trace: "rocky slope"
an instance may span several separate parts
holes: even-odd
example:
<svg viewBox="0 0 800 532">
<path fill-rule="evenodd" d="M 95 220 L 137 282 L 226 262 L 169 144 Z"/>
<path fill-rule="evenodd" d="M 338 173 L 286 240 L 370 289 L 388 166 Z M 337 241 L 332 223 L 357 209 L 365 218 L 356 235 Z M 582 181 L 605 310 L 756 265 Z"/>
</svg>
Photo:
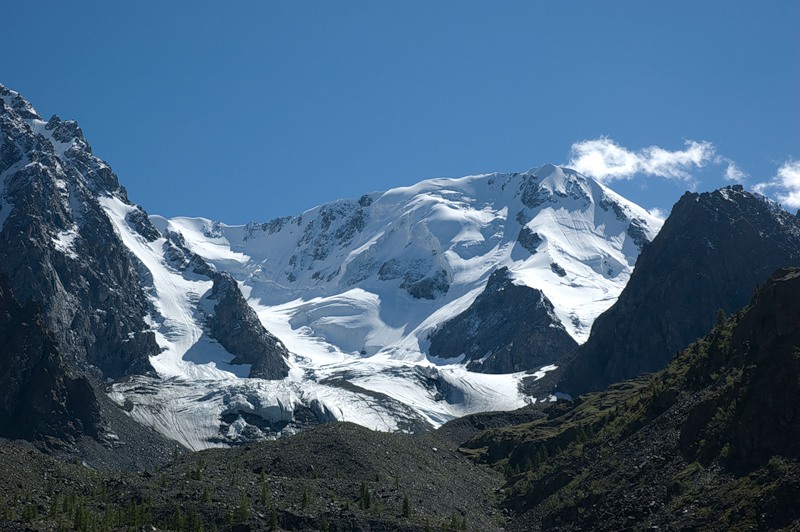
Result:
<svg viewBox="0 0 800 532">
<path fill-rule="evenodd" d="M 76 123 L 53 117 L 45 122 L 20 95 L 0 85 L 0 274 L 8 280 L 6 293 L 12 293 L 25 310 L 34 301 L 41 312 L 42 326 L 52 338 L 53 346 L 33 348 L 10 338 L 2 378 L 15 384 L 23 373 L 37 367 L 39 377 L 14 392 L 52 397 L 60 406 L 85 404 L 94 414 L 100 382 L 144 375 L 157 377 L 152 362 L 174 347 L 175 340 L 191 343 L 206 333 L 209 343 L 218 342 L 210 361 L 216 363 L 247 364 L 261 378 L 283 378 L 288 374 L 287 352 L 264 328 L 247 305 L 236 282 L 216 272 L 199 257 L 181 248 L 180 240 L 165 237 L 151 223 L 146 212 L 128 201 L 126 192 L 107 164 L 95 156 Z M 52 410 L 62 418 L 58 421 L 47 416 L 48 430 L 27 429 L 19 434 L 59 445 L 73 445 L 77 433 L 103 439 L 93 422 L 75 430 L 77 419 L 69 406 Z M 171 289 L 170 296 L 190 286 L 200 291 L 180 294 L 186 303 L 184 310 L 199 318 L 198 326 L 186 331 L 185 320 L 174 326 L 169 302 L 157 296 L 165 281 Z M 202 296 L 212 293 L 214 275 L 218 277 L 215 305 L 206 306 Z M 237 319 L 236 323 L 222 324 L 212 318 L 214 314 Z M 153 250 L 152 256 L 136 255 L 137 248 Z M 224 350 L 218 343 L 231 345 L 235 355 Z"/>
<path fill-rule="evenodd" d="M 435 432 L 419 436 L 373 432 L 350 423 L 330 423 L 281 440 L 228 449 L 175 454 L 171 463 L 158 471 L 118 476 L 56 461 L 22 445 L 0 441 L 0 514 L 0 530 L 32 530 L 154 527 L 172 530 L 449 530 L 621 530 L 625 529 L 760 530 L 795 530 L 800 524 L 800 511 L 795 503 L 800 492 L 800 355 L 800 268 L 777 271 L 753 298 L 750 306 L 729 318 L 720 315 L 710 333 L 682 352 L 666 369 L 650 377 L 615 384 L 606 391 L 584 395 L 575 401 L 530 406 L 516 412 L 482 413 L 449 422 Z"/>
<path fill-rule="evenodd" d="M 283 344 L 263 327 L 256 314 L 243 297 L 235 280 L 228 274 L 214 272 L 211 276 L 213 280 L 212 290 L 208 297 L 216 302 L 213 308 L 213 314 L 208 315 L 209 331 L 210 335 L 221 343 L 227 351 L 236 356 L 230 364 L 247 364 L 252 365 L 248 376 L 272 380 L 286 378 L 289 369 L 286 360 L 290 355 Z"/>
<path fill-rule="evenodd" d="M 776 268 L 800 264 L 800 220 L 765 198 L 745 191 L 739 185 L 707 193 L 687 193 L 678 201 L 657 237 L 644 248 L 629 282 L 614 305 L 594 322 L 590 338 L 577 351 L 565 370 L 559 389 L 576 395 L 587 390 L 599 390 L 615 381 L 662 369 L 678 351 L 703 334 L 712 324 L 719 309 L 730 314 L 747 303 L 757 285 L 762 284 Z"/>
<path fill-rule="evenodd" d="M 67 368 L 57 348 L 55 340 L 45 327 L 37 305 L 31 302 L 22 307 L 14 298 L 7 278 L 0 273 L 0 344 L 2 351 L 0 358 L 0 406 L 0 435 L 9 438 L 22 438 L 32 440 L 43 440 L 59 446 L 71 443 L 84 435 L 100 438 L 102 431 L 99 408 L 92 387 L 85 377 L 77 376 Z"/>
<path fill-rule="evenodd" d="M 421 531 L 430 529 L 453 531 L 500 531 L 506 519 L 496 505 L 495 490 L 502 484 L 502 475 L 469 462 L 441 439 L 374 432 L 350 423 L 332 423 L 289 438 L 232 449 L 216 449 L 174 456 L 171 464 L 155 472 L 122 475 L 92 471 L 80 465 L 62 463 L 20 445 L 0 440 L 0 467 L 5 472 L 0 480 L 0 530 L 34 530 L 151 529 L 182 531 L 209 530 L 264 530 Z"/>
<path fill-rule="evenodd" d="M 666 369 L 648 378 L 616 384 L 606 391 L 586 395 L 571 403 L 560 403 L 545 410 L 546 418 L 480 433 L 462 447 L 463 452 L 481 462 L 490 463 L 506 472 L 509 492 L 503 504 L 516 513 L 512 530 L 618 530 L 623 528 L 712 529 L 796 529 L 800 524 L 800 513 L 793 502 L 800 493 L 800 417 L 798 413 L 800 394 L 800 268 L 777 271 L 753 298 L 751 305 L 728 320 L 721 314 L 710 333 L 683 351 Z"/>
<path fill-rule="evenodd" d="M 149 305 L 141 288 L 136 266 L 96 199 L 99 194 L 113 194 L 126 201 L 125 191 L 110 168 L 94 156 L 75 121 L 61 121 L 56 115 L 45 123 L 25 99 L 0 85 L 0 129 L 2 133 L 0 152 L 0 270 L 8 276 L 15 296 L 24 304 L 32 300 L 40 303 L 46 327 L 55 335 L 60 352 L 70 366 L 97 376 L 115 378 L 128 374 L 139 374 L 153 371 L 148 358 L 160 351 L 154 335 L 144 321 Z"/>
<path fill-rule="evenodd" d="M 444 323 L 431 334 L 429 352 L 431 356 L 445 359 L 463 357 L 469 370 L 491 373 L 511 373 L 544 366 L 557 361 L 578 346 L 554 314 L 553 305 L 541 291 L 527 286 L 514 284 L 508 269 L 504 267 L 496 271 L 490 276 L 485 289 L 465 311 Z"/>
</svg>

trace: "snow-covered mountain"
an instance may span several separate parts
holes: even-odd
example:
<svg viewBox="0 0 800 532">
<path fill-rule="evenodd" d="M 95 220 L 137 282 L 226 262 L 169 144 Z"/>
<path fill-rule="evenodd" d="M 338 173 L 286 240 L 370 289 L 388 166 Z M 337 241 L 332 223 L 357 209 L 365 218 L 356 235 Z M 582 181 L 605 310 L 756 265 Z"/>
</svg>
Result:
<svg viewBox="0 0 800 532">
<path fill-rule="evenodd" d="M 628 279 L 642 245 L 654 237 L 662 221 L 598 183 L 568 169 L 547 165 L 528 172 L 427 180 L 413 186 L 365 195 L 356 201 L 340 200 L 294 216 L 236 227 L 200 218 L 151 218 L 157 230 L 216 269 L 232 274 L 263 324 L 292 352 L 290 377 L 279 383 L 240 379 L 247 374 L 216 363 L 214 372 L 205 348 L 191 343 L 183 332 L 166 327 L 158 337 L 167 350 L 151 361 L 160 375 L 171 378 L 170 384 L 148 384 L 143 394 L 138 380 L 115 386 L 116 399 L 134 404 L 133 415 L 163 431 L 185 430 L 179 437 L 197 447 L 219 438 L 219 417 L 229 420 L 228 433 L 232 439 L 269 419 L 273 431 L 303 408 L 311 408 L 317 418 L 346 419 L 384 430 L 414 429 L 480 410 L 515 408 L 530 400 L 517 390 L 524 373 L 488 375 L 467 371 L 463 355 L 445 359 L 429 356 L 430 335 L 467 310 L 485 290 L 490 274 L 504 267 L 514 284 L 534 288 L 548 301 L 549 329 L 584 342 L 595 318 L 615 301 Z M 177 279 L 173 288 L 155 289 L 155 306 L 199 331 L 203 325 L 189 318 L 203 302 L 203 287 L 182 287 Z M 171 275 L 159 250 L 129 241 L 129 248 L 153 269 L 153 278 Z M 105 203 L 121 234 L 128 230 L 122 206 Z M 542 352 L 539 359 L 557 362 L 557 353 Z M 546 371 L 554 366 L 544 363 L 529 369 Z"/>
<path fill-rule="evenodd" d="M 162 233 L 180 233 L 188 248 L 220 270 L 231 272 L 248 290 L 250 301 L 264 309 L 281 307 L 279 314 L 292 314 L 292 328 L 308 327 L 306 335 L 345 355 L 384 354 L 398 359 L 419 360 L 426 351 L 426 337 L 436 326 L 464 310 L 485 286 L 491 272 L 507 266 L 517 283 L 539 289 L 552 301 L 557 320 L 578 343 L 585 341 L 595 317 L 611 305 L 625 285 L 642 245 L 653 238 L 663 222 L 600 184 L 569 169 L 547 165 L 525 173 L 479 175 L 455 179 L 432 179 L 411 186 L 363 196 L 357 201 L 342 200 L 314 208 L 298 216 L 234 227 L 200 218 L 152 219 Z M 263 311 L 266 323 L 275 314 Z"/>
<path fill-rule="evenodd" d="M 4 135 L 0 149 L 0 272 L 8 276 L 12 293 L 20 302 L 39 301 L 45 322 L 70 370 L 111 382 L 109 394 L 134 419 L 194 449 L 272 436 L 336 418 L 383 430 L 421 430 L 471 412 L 515 408 L 537 399 L 524 396 L 518 386 L 528 368 L 537 377 L 552 369 L 566 350 L 586 339 L 594 319 L 615 301 L 628 279 L 642 246 L 656 235 L 662 222 L 598 183 L 568 169 L 547 165 L 528 172 L 427 180 L 412 186 L 326 204 L 296 216 L 234 227 L 204 219 L 148 217 L 142 208 L 131 203 L 108 165 L 94 155 L 77 124 L 54 117 L 45 122 L 19 94 L 0 86 L 0 119 Z M 449 338 L 470 338 L 466 349 Z"/>
</svg>

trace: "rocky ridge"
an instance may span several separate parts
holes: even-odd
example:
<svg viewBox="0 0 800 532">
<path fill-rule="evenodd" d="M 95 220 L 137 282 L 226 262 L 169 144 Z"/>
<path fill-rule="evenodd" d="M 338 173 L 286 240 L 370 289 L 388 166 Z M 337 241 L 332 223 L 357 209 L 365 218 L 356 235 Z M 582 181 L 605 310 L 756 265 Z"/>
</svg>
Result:
<svg viewBox="0 0 800 532">
<path fill-rule="evenodd" d="M 237 284 L 230 274 L 214 272 L 212 276 L 213 286 L 208 298 L 216 302 L 213 308 L 213 313 L 207 317 L 211 335 L 221 343 L 235 357 L 230 364 L 251 364 L 250 377 L 274 380 L 287 377 L 289 369 L 285 360 L 290 356 L 284 345 L 273 335 L 264 328 L 254 310 L 248 305 Z"/>
<path fill-rule="evenodd" d="M 511 530 L 618 530 L 622 528 L 795 529 L 800 523 L 800 514 L 791 502 L 800 492 L 800 418 L 797 411 L 800 398 L 800 303 L 800 269 L 779 269 L 754 296 L 750 305 L 728 319 L 720 313 L 710 333 L 681 352 L 665 369 L 652 376 L 615 384 L 605 391 L 587 394 L 570 403 L 560 403 L 547 407 L 540 419 L 481 432 L 462 445 L 462 452 L 480 462 L 493 464 L 507 474 L 507 496 L 503 504 L 515 513 Z"/>
<path fill-rule="evenodd" d="M 659 234 L 642 251 L 630 280 L 616 302 L 596 320 L 589 338 L 575 353 L 565 368 L 559 388 L 574 395 L 590 390 L 599 390 L 614 382 L 664 368 L 677 352 L 702 335 L 713 323 L 718 311 L 733 313 L 749 301 L 754 289 L 779 267 L 800 265 L 800 218 L 791 215 L 764 197 L 743 190 L 740 185 L 704 193 L 687 193 L 677 202 Z"/>
<path fill-rule="evenodd" d="M 238 319 L 237 324 L 208 323 L 212 334 L 238 351 L 238 364 L 247 363 L 259 377 L 281 378 L 287 375 L 286 350 L 262 326 L 239 292 L 238 284 L 229 282 L 201 259 L 163 235 L 154 227 L 143 208 L 131 204 L 110 167 L 93 153 L 77 123 L 54 116 L 47 122 L 17 93 L 0 85 L 0 275 L 7 279 L 6 294 L 12 294 L 23 308 L 35 303 L 41 316 L 41 325 L 54 342 L 40 362 L 37 348 L 9 343 L 18 347 L 7 355 L 6 378 L 16 383 L 21 374 L 25 380 L 23 395 L 36 391 L 45 397 L 52 395 L 59 406 L 50 410 L 40 404 L 25 421 L 34 425 L 44 423 L 46 427 L 19 429 L 21 435 L 55 447 L 76 445 L 82 435 L 103 441 L 102 412 L 96 405 L 102 382 L 144 375 L 157 376 L 150 361 L 164 351 L 152 321 L 163 320 L 162 309 L 152 298 L 155 280 L 152 269 L 130 247 L 131 240 L 163 251 L 163 264 L 177 275 L 200 276 L 212 287 L 212 277 L 217 276 L 218 313 Z M 19 402 L 24 396 L 17 394 L 7 408 L 21 412 L 32 407 Z M 125 214 L 116 226 L 108 205 L 119 207 Z M 83 403 L 87 411 L 76 417 L 73 410 Z M 25 375 L 34 366 L 38 374 Z"/>
<path fill-rule="evenodd" d="M 440 326 L 431 334 L 429 352 L 432 357 L 448 359 L 463 356 L 469 370 L 490 373 L 511 373 L 540 367 L 558 361 L 578 345 L 566 331 L 554 314 L 553 305 L 541 291 L 514 283 L 508 269 L 504 267 L 492 273 L 484 290 L 465 311 Z"/>
<path fill-rule="evenodd" d="M 24 304 L 32 300 L 40 303 L 46 327 L 55 334 L 60 352 L 70 366 L 103 378 L 152 372 L 148 358 L 160 350 L 144 319 L 149 304 L 141 289 L 136 265 L 114 231 L 97 200 L 97 195 L 110 194 L 127 200 L 124 188 L 120 187 L 116 176 L 104 162 L 94 156 L 79 127 L 72 121 L 62 121 L 56 115 L 45 123 L 27 101 L 12 91 L 0 86 L 0 127 L 4 134 L 0 148 L 0 182 L 2 186 L 0 216 L 0 270 L 8 276 L 15 296 Z"/>
</svg>

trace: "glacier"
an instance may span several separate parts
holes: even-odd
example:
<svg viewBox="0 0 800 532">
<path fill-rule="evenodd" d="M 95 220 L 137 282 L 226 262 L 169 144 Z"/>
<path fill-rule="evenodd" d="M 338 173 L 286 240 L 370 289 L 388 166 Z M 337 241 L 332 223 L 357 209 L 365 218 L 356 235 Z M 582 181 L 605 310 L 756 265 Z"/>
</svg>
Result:
<svg viewBox="0 0 800 532">
<path fill-rule="evenodd" d="M 437 359 L 427 356 L 428 337 L 436 328 L 468 308 L 484 288 L 491 272 L 507 266 L 516 283 L 539 289 L 552 301 L 557 319 L 578 343 L 585 341 L 595 318 L 612 304 L 626 284 L 642 245 L 654 237 L 663 221 L 595 181 L 566 168 L 546 165 L 527 172 L 433 179 L 415 185 L 322 205 L 295 216 L 237 226 L 201 218 L 150 216 L 152 222 L 165 238 L 177 238 L 216 270 L 230 272 L 264 326 L 284 343 L 291 355 L 289 376 L 281 382 L 247 378 L 247 367 L 229 365 L 232 356 L 203 331 L 209 307 L 203 304 L 211 283 L 170 266 L 163 239 L 147 243 L 125 219 L 130 206 L 110 197 L 101 201 L 124 242 L 150 273 L 151 322 L 164 352 L 150 359 L 160 378 L 134 377 L 114 385 L 110 395 L 136 419 L 194 449 L 301 431 L 296 414 L 309 409 L 317 421 L 346 420 L 384 431 L 432 429 L 451 419 L 475 412 L 513 409 L 549 397 L 528 397 L 519 389 L 526 372 L 496 375 L 468 372 L 459 359 Z M 548 364 L 533 374 L 537 379 L 557 366 Z"/>
<path fill-rule="evenodd" d="M 544 321 L 578 343 L 586 341 L 595 318 L 614 303 L 628 280 L 642 247 L 657 234 L 663 221 L 608 188 L 566 167 L 546 165 L 527 171 L 431 179 L 352 200 L 337 200 L 296 215 L 236 226 L 202 218 L 148 216 L 141 207 L 131 203 L 110 167 L 95 155 L 75 122 L 54 117 L 45 122 L 17 92 L 0 87 L 9 132 L 14 133 L 9 166 L 0 174 L 0 229 L 20 206 L 14 204 L 21 196 L 8 189 L 10 175 L 22 184 L 26 175 L 16 175 L 33 164 L 38 171 L 41 208 L 58 211 L 59 215 L 42 222 L 42 259 L 48 264 L 56 290 L 42 290 L 58 303 L 73 296 L 59 285 L 52 265 L 53 260 L 67 270 L 75 263 L 111 298 L 128 308 L 104 308 L 106 297 L 87 298 L 97 307 L 90 318 L 81 304 L 70 305 L 68 315 L 83 315 L 88 321 L 109 313 L 124 321 L 121 335 L 103 329 L 84 331 L 73 346 L 71 330 L 58 330 L 78 369 L 109 378 L 107 394 L 133 418 L 192 449 L 228 445 L 297 432 L 312 424 L 345 419 L 377 430 L 424 432 L 453 418 L 484 410 L 509 410 L 554 396 L 529 397 L 523 382 L 542 378 L 560 362 L 545 351 L 536 359 L 548 362 L 527 371 L 494 375 L 466 370 L 466 355 L 444 353 L 449 359 L 429 356 L 430 337 L 468 309 L 487 290 L 487 280 L 502 268 L 506 281 L 541 292 Z M 215 275 L 224 272 L 232 279 L 255 317 L 286 348 L 288 372 L 279 380 L 252 379 L 249 365 L 233 364 L 235 357 L 212 334 L 209 324 L 218 308 L 212 297 Z M 118 358 L 127 348 L 147 362 L 134 366 L 113 366 L 108 372 L 94 364 Z M 104 242 L 115 251 L 115 263 L 99 269 Z M 107 352 L 91 352 L 84 347 L 104 337 Z M 20 213 L 36 219 L 35 205 Z M 86 286 L 67 284 L 80 293 Z"/>
</svg>

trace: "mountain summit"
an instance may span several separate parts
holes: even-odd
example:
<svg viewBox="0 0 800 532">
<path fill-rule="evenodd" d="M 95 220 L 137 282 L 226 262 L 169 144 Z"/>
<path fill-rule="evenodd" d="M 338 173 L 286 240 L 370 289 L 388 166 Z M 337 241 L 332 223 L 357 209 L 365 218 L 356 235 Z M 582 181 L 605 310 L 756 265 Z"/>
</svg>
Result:
<svg viewBox="0 0 800 532">
<path fill-rule="evenodd" d="M 269 222 L 233 226 L 201 218 L 151 218 L 156 228 L 218 271 L 226 271 L 236 280 L 263 324 L 295 355 L 284 392 L 237 383 L 253 408 L 247 414 L 269 411 L 273 423 L 291 415 L 295 406 L 308 405 L 319 415 L 357 421 L 371 427 L 386 429 L 432 426 L 467 412 L 520 407 L 530 400 L 517 390 L 524 370 L 551 370 L 565 354 L 585 340 L 594 318 L 611 305 L 626 284 L 642 246 L 654 237 L 662 222 L 600 184 L 567 168 L 545 165 L 527 172 L 433 179 L 383 192 L 366 194 L 355 200 L 340 200 Z M 119 392 L 145 410 L 162 407 L 119 387 Z M 192 368 L 172 374 L 188 378 Z M 354 402 L 352 396 L 370 398 L 369 402 Z M 502 330 L 479 339 L 484 331 Z M 245 426 L 258 420 L 244 416 Z M 141 419 L 158 417 L 154 411 Z"/>
<path fill-rule="evenodd" d="M 162 231 L 180 233 L 189 248 L 219 269 L 229 271 L 252 289 L 251 296 L 270 306 L 300 299 L 304 302 L 322 298 L 304 309 L 330 304 L 330 298 L 359 289 L 381 296 L 384 305 L 395 303 L 397 319 L 383 311 L 386 328 L 402 323 L 397 339 L 413 334 L 419 341 L 440 322 L 459 313 L 472 302 L 495 270 L 506 266 L 515 283 L 539 289 L 553 302 L 556 319 L 577 342 L 585 341 L 594 318 L 611 304 L 625 284 L 643 244 L 654 238 L 662 222 L 600 184 L 569 169 L 548 165 L 523 173 L 477 175 L 456 179 L 431 179 L 412 186 L 362 196 L 358 201 L 341 200 L 306 211 L 302 214 L 239 227 L 197 218 L 155 219 Z M 311 317 L 308 325 L 343 352 L 416 350 L 424 352 L 424 342 L 411 346 L 388 342 L 385 332 L 373 340 L 373 327 L 338 335 L 338 322 L 315 323 Z"/>
<path fill-rule="evenodd" d="M 19 362 L 10 366 L 13 376 L 3 375 L 16 383 L 6 396 L 6 411 L 31 411 L 24 403 L 32 389 L 49 382 L 58 387 L 50 391 L 59 407 L 33 409 L 27 423 L 55 444 L 58 437 L 52 427 L 67 427 L 59 434 L 71 441 L 83 435 L 107 438 L 105 423 L 96 409 L 78 419 L 71 404 L 86 404 L 90 409 L 100 382 L 146 375 L 156 379 L 158 373 L 153 364 L 168 355 L 171 340 L 195 346 L 203 339 L 203 327 L 209 328 L 206 341 L 218 347 L 205 355 L 215 365 L 245 361 L 249 365 L 272 368 L 271 378 L 286 377 L 285 350 L 269 351 L 260 343 L 257 355 L 222 349 L 227 339 L 224 330 L 201 318 L 198 328 L 172 326 L 175 318 L 167 299 L 153 297 L 166 286 L 176 293 L 190 287 L 202 287 L 201 294 L 220 286 L 206 312 L 228 312 L 237 305 L 252 312 L 238 293 L 238 285 L 224 280 L 198 258 L 185 254 L 178 245 L 167 240 L 152 226 L 145 211 L 131 203 L 110 167 L 94 155 L 77 123 L 54 116 L 45 122 L 21 95 L 0 85 L 0 275 L 5 278 L 4 301 L 28 309 L 35 305 L 47 348 L 42 355 L 38 340 L 16 342 L 25 349 L 7 354 Z M 237 321 L 239 345 L 250 329 L 261 328 L 250 335 L 269 341 L 257 319 Z M 161 257 L 161 264 L 172 273 L 166 277 L 148 261 L 153 257 L 135 251 L 152 246 Z M 39 360 L 47 360 L 47 378 L 40 378 Z M 51 419 L 59 411 L 70 412 L 70 419 Z M 75 375 L 88 377 L 96 388 Z M 194 297 L 189 289 L 180 298 Z M 278 357 L 268 364 L 266 357 Z"/>
<path fill-rule="evenodd" d="M 602 389 L 613 382 L 664 368 L 675 354 L 711 327 L 719 310 L 728 315 L 744 306 L 757 286 L 764 283 L 775 270 L 782 267 L 800 265 L 800 218 L 793 216 L 765 197 L 745 191 L 741 186 L 732 186 L 711 192 L 686 194 L 677 202 L 659 234 L 642 253 L 630 281 L 614 305 L 595 321 L 589 340 L 581 346 L 565 370 L 561 388 L 573 394 Z"/>
<path fill-rule="evenodd" d="M 518 389 L 527 369 L 541 377 L 586 338 L 596 317 L 613 304 L 628 280 L 642 247 L 656 235 L 662 222 L 595 181 L 569 169 L 548 164 L 524 173 L 500 173 L 437 179 L 316 207 L 298 215 L 235 227 L 201 218 L 162 219 L 131 203 L 110 166 L 95 156 L 77 123 L 55 117 L 45 122 L 28 102 L 15 92 L 0 86 L 0 273 L 8 277 L 7 297 L 23 307 L 35 300 L 44 328 L 52 338 L 54 366 L 87 378 L 96 386 L 105 382 L 110 396 L 130 417 L 192 448 L 248 441 L 336 419 L 356 421 L 373 429 L 423 431 L 465 413 L 519 407 L 533 400 Z"/>
</svg>

